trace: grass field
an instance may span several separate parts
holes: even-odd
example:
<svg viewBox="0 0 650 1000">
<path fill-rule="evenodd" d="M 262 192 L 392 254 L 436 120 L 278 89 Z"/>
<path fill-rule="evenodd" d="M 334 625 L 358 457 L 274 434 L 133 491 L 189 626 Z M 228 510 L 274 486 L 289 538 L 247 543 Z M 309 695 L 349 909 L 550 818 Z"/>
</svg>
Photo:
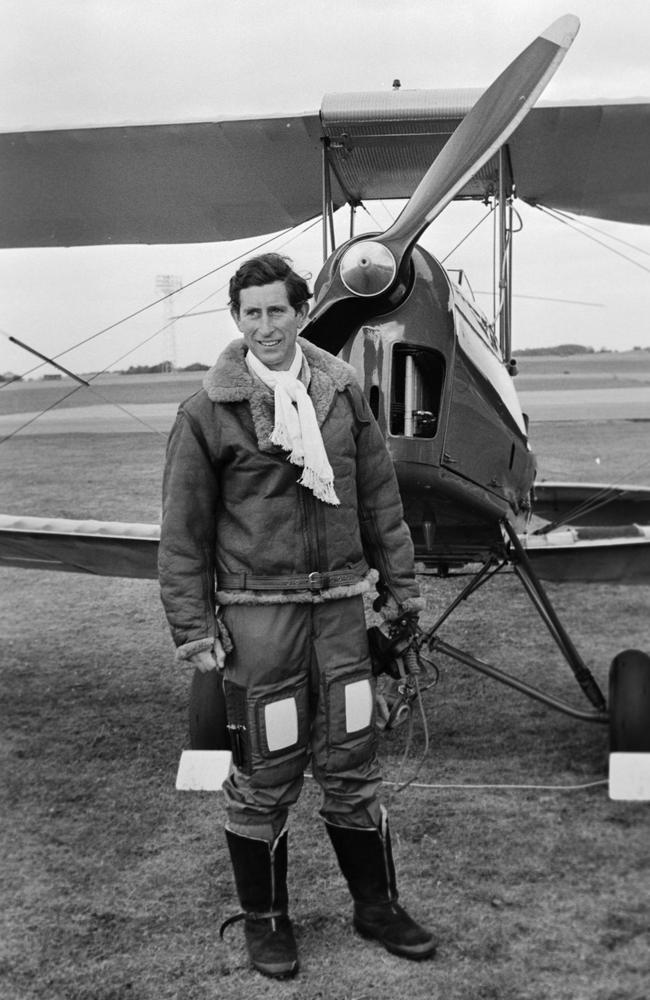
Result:
<svg viewBox="0 0 650 1000">
<path fill-rule="evenodd" d="M 400 961 L 352 933 L 348 897 L 317 815 L 319 795 L 309 780 L 290 824 L 290 888 L 302 962 L 300 977 L 288 983 L 271 982 L 249 971 L 240 930 L 232 928 L 225 945 L 218 940 L 218 923 L 237 909 L 222 831 L 224 813 L 220 794 L 175 792 L 174 781 L 180 751 L 187 746 L 187 673 L 176 667 L 155 583 L 0 569 L 2 705 L 2 943 L 0 947 L 1 1000 L 258 1000 L 395 1000 L 649 1000 L 648 804 L 611 802 L 607 794 L 607 729 L 571 720 L 442 658 L 439 684 L 424 696 L 432 743 L 414 785 L 399 793 L 386 784 L 402 899 L 441 938 L 438 958 L 422 965 Z M 4 445 L 0 509 L 10 512 L 156 521 L 164 440 L 137 434 L 16 437 Z M 581 706 L 584 699 L 512 577 L 502 576 L 460 608 L 444 629 L 444 637 Z M 613 422 L 533 426 L 533 438 L 544 477 L 647 482 L 647 423 Z M 648 587 L 549 585 L 549 591 L 579 650 L 605 691 L 609 661 L 623 647 L 649 648 Z M 416 738 L 402 770 L 405 731 L 382 736 L 381 755 L 387 780 L 413 776 L 423 753 L 422 729 L 416 725 Z M 462 582 L 427 580 L 425 625 Z"/>
</svg>

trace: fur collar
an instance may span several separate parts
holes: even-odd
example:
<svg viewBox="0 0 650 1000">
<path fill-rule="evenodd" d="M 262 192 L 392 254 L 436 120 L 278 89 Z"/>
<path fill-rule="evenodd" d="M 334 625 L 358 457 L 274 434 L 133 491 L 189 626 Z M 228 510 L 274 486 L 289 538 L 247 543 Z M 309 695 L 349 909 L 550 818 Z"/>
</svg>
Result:
<svg viewBox="0 0 650 1000">
<path fill-rule="evenodd" d="M 270 440 L 274 422 L 273 395 L 269 389 L 252 376 L 245 362 L 246 349 L 243 339 L 237 339 L 229 344 L 219 357 L 214 366 L 207 372 L 203 382 L 204 389 L 211 401 L 221 403 L 249 402 L 260 450 L 267 451 L 280 451 Z M 336 394 L 357 381 L 356 374 L 353 367 L 299 337 L 298 341 L 309 367 L 311 376 L 309 391 L 315 410 L 319 426 L 323 424 Z"/>
</svg>

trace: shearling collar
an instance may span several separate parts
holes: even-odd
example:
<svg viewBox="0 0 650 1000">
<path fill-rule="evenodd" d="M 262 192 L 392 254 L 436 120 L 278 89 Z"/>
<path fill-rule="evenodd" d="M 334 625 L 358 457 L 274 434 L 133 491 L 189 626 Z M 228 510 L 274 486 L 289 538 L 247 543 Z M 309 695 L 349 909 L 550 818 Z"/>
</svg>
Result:
<svg viewBox="0 0 650 1000">
<path fill-rule="evenodd" d="M 252 375 L 245 362 L 246 347 L 243 339 L 236 339 L 228 345 L 204 378 L 203 387 L 212 402 L 227 403 L 249 402 L 260 449 L 264 451 L 274 451 L 279 450 L 270 441 L 274 423 L 273 394 Z M 323 424 L 336 394 L 357 381 L 353 367 L 301 338 L 297 339 L 310 369 L 311 376 L 309 394 L 313 403 L 319 426 Z"/>
</svg>

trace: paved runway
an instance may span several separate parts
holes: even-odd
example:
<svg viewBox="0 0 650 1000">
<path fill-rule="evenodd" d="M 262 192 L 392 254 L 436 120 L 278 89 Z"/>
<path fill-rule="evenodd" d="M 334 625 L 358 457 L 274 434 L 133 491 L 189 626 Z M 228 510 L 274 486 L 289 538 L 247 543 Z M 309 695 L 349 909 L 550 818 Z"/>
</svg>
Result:
<svg viewBox="0 0 650 1000">
<path fill-rule="evenodd" d="M 23 413 L 0 416 L 0 439 L 22 427 L 20 434 L 111 433 L 140 432 L 167 433 L 171 427 L 177 410 L 177 403 L 150 403 L 146 404 L 128 404 L 122 408 L 107 404 L 51 410 L 36 420 L 36 413 Z M 569 390 L 521 391 L 519 397 L 523 411 L 529 415 L 531 423 L 554 421 L 585 421 L 627 419 L 650 419 L 650 387 L 645 385 L 620 388 Z"/>
</svg>

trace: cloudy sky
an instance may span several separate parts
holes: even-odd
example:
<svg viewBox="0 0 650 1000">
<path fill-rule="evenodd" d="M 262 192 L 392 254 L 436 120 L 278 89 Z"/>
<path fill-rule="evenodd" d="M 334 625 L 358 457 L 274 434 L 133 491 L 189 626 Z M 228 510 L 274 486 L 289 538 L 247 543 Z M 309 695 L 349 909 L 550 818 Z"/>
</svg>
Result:
<svg viewBox="0 0 650 1000">
<path fill-rule="evenodd" d="M 395 76 L 408 88 L 486 87 L 517 54 L 556 17 L 571 11 L 582 20 L 581 32 L 543 97 L 553 99 L 650 97 L 650 4 L 645 0 L 526 0 L 409 0 L 147 0 L 0 0 L 0 130 L 196 120 L 254 114 L 317 111 L 326 92 L 389 89 Z M 178 296 L 177 314 L 193 309 L 204 314 L 174 324 L 176 362 L 209 361 L 234 332 L 226 314 L 204 312 L 224 304 L 230 259 L 255 248 L 255 240 L 177 247 L 116 247 L 0 251 L 0 329 L 49 354 L 62 351 L 157 299 L 157 276 L 170 273 L 186 283 L 225 264 L 224 269 Z M 570 342 L 617 349 L 650 345 L 650 228 L 595 222 L 598 240 L 624 240 L 613 244 L 629 261 L 522 205 L 523 230 L 515 242 L 515 348 Z M 156 333 L 170 318 L 163 304 L 67 355 L 64 363 L 78 372 L 155 362 L 171 354 L 170 336 Z M 484 213 L 482 206 L 452 206 L 429 230 L 424 243 L 443 258 Z M 466 268 L 478 293 L 490 290 L 491 226 L 483 226 L 448 262 Z M 301 269 L 316 274 L 320 264 L 320 235 L 314 231 L 281 245 Z M 34 366 L 29 356 L 0 339 L 0 369 L 24 372 Z M 372 204 L 367 228 L 386 227 L 397 205 Z M 479 295 L 479 301 L 488 312 L 491 298 Z"/>
</svg>

